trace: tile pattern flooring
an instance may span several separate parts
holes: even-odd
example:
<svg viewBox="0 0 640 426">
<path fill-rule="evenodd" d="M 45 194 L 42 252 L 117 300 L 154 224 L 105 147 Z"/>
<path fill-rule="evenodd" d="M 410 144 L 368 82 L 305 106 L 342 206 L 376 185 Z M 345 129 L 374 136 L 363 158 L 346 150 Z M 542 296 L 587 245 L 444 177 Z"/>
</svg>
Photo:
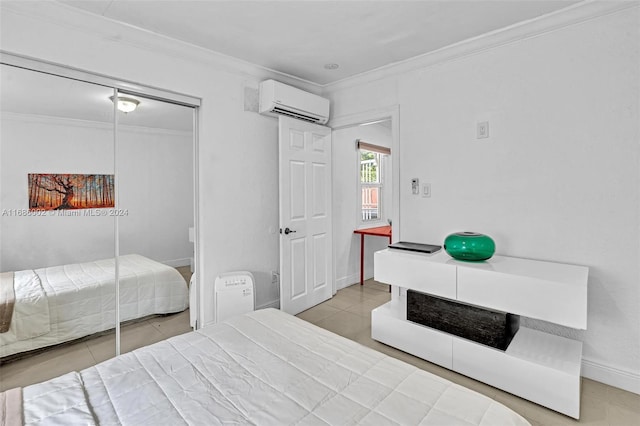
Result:
<svg viewBox="0 0 640 426">
<path fill-rule="evenodd" d="M 527 418 L 533 426 L 546 425 L 552 426 L 560 425 L 634 426 L 640 424 L 640 396 L 587 379 L 583 379 L 581 420 L 578 421 L 466 377 L 372 340 L 370 314 L 372 309 L 388 301 L 390 297 L 387 286 L 368 280 L 364 286 L 354 285 L 341 290 L 333 298 L 302 313 L 298 317 L 331 331 L 479 392 L 499 401 Z M 0 366 L 0 390 L 35 383 L 70 371 L 83 369 L 113 356 L 115 349 L 113 335 L 108 335 L 70 345 L 66 345 L 35 356 Z M 190 331 L 188 311 L 174 315 L 155 318 L 124 326 L 122 330 L 122 352 L 127 351 L 156 342 L 170 336 Z M 188 282 L 189 271 L 183 271 Z"/>
</svg>

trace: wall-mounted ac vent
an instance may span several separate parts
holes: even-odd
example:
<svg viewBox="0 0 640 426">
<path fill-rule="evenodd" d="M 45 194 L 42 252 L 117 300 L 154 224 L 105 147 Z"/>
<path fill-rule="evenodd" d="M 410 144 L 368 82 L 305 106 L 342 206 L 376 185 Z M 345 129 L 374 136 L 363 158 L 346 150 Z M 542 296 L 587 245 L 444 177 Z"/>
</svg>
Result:
<svg viewBox="0 0 640 426">
<path fill-rule="evenodd" d="M 317 123 L 319 122 L 318 117 L 309 116 L 302 113 L 298 113 L 293 111 L 282 108 L 275 106 L 271 111 L 272 113 L 284 115 L 310 122 Z"/>
<path fill-rule="evenodd" d="M 265 114 L 273 116 L 284 115 L 314 123 L 324 124 L 328 121 L 329 115 L 329 100 L 319 96 L 273 80 L 265 80 L 260 85 L 260 93 L 259 112 Z"/>
</svg>

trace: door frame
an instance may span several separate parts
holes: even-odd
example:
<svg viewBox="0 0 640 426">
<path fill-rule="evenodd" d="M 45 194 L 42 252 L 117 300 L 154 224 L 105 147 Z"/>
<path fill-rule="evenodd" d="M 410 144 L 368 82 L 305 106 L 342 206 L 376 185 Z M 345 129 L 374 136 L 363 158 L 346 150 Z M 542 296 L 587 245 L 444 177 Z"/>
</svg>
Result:
<svg viewBox="0 0 640 426">
<path fill-rule="evenodd" d="M 138 83 L 69 66 L 16 54 L 10 53 L 0 50 L 0 62 L 7 65 L 28 69 L 35 71 L 108 87 L 117 89 L 120 91 L 135 95 L 136 94 L 152 99 L 172 103 L 189 107 L 201 107 L 201 98 Z"/>
<path fill-rule="evenodd" d="M 391 120 L 391 140 L 392 180 L 393 184 L 392 189 L 391 217 L 392 221 L 392 241 L 396 242 L 400 240 L 400 187 L 400 132 L 400 109 L 398 103 L 387 107 L 383 107 L 345 115 L 334 117 L 327 124 L 333 131 L 382 120 Z M 337 291 L 336 284 L 337 279 L 336 274 L 336 252 L 335 241 L 337 241 L 334 220 L 332 229 L 333 235 L 332 255 L 333 257 L 333 294 L 335 295 Z M 334 182 L 335 176 L 332 176 L 332 187 Z M 335 155 L 336 150 L 332 150 L 332 156 Z"/>
</svg>

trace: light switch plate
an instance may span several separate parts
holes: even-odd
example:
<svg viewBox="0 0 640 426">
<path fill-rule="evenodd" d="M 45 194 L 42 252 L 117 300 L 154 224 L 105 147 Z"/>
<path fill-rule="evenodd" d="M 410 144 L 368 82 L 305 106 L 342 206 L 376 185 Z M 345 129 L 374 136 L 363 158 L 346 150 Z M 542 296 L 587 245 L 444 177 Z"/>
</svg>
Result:
<svg viewBox="0 0 640 426">
<path fill-rule="evenodd" d="M 478 122 L 477 125 L 477 133 L 476 138 L 478 139 L 489 138 L 489 124 L 488 120 L 483 122 Z"/>
<path fill-rule="evenodd" d="M 424 183 L 422 186 L 422 197 L 427 198 L 429 198 L 431 195 L 431 187 L 430 183 Z"/>
</svg>

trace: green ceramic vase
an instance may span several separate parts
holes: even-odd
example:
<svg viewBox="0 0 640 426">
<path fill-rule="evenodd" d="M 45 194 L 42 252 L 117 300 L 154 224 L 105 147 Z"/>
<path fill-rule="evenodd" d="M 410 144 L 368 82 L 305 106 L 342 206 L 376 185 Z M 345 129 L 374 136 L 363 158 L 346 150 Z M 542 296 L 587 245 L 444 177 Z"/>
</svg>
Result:
<svg viewBox="0 0 640 426">
<path fill-rule="evenodd" d="M 495 244 L 492 238 L 483 234 L 472 232 L 459 232 L 448 235 L 444 242 L 444 247 L 447 253 L 455 259 L 469 261 L 481 261 L 491 258 L 495 252 Z"/>
</svg>

